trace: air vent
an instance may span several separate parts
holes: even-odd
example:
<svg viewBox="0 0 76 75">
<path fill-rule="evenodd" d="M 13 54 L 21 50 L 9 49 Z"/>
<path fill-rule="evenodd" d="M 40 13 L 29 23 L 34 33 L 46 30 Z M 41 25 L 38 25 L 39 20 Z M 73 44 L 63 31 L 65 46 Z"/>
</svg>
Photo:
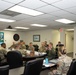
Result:
<svg viewBox="0 0 76 75">
<path fill-rule="evenodd" d="M 9 16 L 13 17 L 18 15 L 22 13 L 19 13 L 7 10 L 3 10 L 5 11 L 0 12 L 0 14 Z"/>
</svg>

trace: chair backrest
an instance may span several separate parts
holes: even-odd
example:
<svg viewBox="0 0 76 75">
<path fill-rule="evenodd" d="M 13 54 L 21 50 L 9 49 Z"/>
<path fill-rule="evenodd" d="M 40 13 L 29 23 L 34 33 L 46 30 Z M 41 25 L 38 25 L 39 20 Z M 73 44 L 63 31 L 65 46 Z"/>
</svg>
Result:
<svg viewBox="0 0 76 75">
<path fill-rule="evenodd" d="M 9 65 L 5 65 L 7 66 L 0 66 L 0 75 L 9 75 Z"/>
<path fill-rule="evenodd" d="M 35 49 L 35 51 L 38 51 L 39 50 L 39 46 L 37 45 L 33 45 Z"/>
<path fill-rule="evenodd" d="M 22 56 L 22 54 L 18 51 L 9 51 L 7 54 L 7 61 L 9 65 L 10 69 L 20 67 L 23 65 Z"/>
<path fill-rule="evenodd" d="M 40 75 L 40 73 L 42 69 L 43 62 L 43 58 L 37 58 L 39 59 L 32 60 L 27 62 L 24 70 L 24 74 L 22 75 Z"/>
<path fill-rule="evenodd" d="M 76 60 L 73 60 L 71 64 L 67 73 L 67 75 L 76 75 Z"/>
</svg>

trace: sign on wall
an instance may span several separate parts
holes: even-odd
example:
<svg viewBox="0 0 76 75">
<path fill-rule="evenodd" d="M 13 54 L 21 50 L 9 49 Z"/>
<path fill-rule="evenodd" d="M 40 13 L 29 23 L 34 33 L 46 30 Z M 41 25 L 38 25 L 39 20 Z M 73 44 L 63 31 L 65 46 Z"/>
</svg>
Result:
<svg viewBox="0 0 76 75">
<path fill-rule="evenodd" d="M 4 32 L 0 32 L 0 44 L 4 42 Z"/>
</svg>

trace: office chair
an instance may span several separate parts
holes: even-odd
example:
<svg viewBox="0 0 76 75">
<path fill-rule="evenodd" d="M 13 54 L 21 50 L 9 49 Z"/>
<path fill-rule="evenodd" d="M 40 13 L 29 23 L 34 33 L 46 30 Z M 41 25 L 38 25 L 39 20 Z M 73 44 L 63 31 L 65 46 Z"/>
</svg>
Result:
<svg viewBox="0 0 76 75">
<path fill-rule="evenodd" d="M 0 66 L 0 75 L 9 75 L 9 65 L 5 65 L 7 66 Z"/>
<path fill-rule="evenodd" d="M 42 69 L 43 62 L 43 58 L 37 58 L 39 59 L 32 60 L 27 62 L 24 70 L 24 74 L 22 75 L 40 75 L 40 73 Z"/>
<path fill-rule="evenodd" d="M 39 50 L 39 46 L 37 45 L 33 45 L 35 49 L 35 51 L 38 51 Z"/>
<path fill-rule="evenodd" d="M 74 59 L 71 64 L 67 73 L 67 75 L 76 75 L 76 59 Z"/>
<path fill-rule="evenodd" d="M 7 61 L 9 65 L 10 70 L 11 69 L 16 68 L 23 66 L 22 55 L 19 51 L 9 51 L 7 54 Z"/>
</svg>

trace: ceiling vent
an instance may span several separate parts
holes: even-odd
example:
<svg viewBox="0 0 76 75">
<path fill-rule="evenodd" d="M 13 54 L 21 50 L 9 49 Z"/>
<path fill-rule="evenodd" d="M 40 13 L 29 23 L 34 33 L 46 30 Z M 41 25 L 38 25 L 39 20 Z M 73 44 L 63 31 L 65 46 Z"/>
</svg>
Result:
<svg viewBox="0 0 76 75">
<path fill-rule="evenodd" d="M 0 13 L 0 14 L 13 17 L 18 15 L 22 13 L 19 13 L 8 10 L 5 10 L 1 12 Z"/>
</svg>

